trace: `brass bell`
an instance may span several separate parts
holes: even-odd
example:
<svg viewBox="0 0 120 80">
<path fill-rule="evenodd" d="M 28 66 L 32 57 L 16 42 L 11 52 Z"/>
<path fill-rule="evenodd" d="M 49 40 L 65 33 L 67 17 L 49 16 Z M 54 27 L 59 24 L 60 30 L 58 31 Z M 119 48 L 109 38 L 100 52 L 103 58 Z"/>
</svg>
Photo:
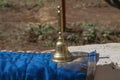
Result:
<svg viewBox="0 0 120 80">
<path fill-rule="evenodd" d="M 62 19 L 65 19 L 65 16 L 62 15 L 65 15 L 65 13 L 63 12 L 63 7 L 61 12 L 61 7 L 60 6 L 58 6 L 58 24 L 60 28 L 59 37 L 57 43 L 56 43 L 56 49 L 55 52 L 53 53 L 53 56 L 52 56 L 52 61 L 56 62 L 61 63 L 61 62 L 68 62 L 68 61 L 72 61 L 73 60 L 72 54 L 68 51 L 67 45 L 64 43 L 64 38 L 63 38 L 63 27 L 65 27 L 64 23 L 65 24 L 65 20 Z M 62 13 L 61 13 L 62 12 Z"/>
<path fill-rule="evenodd" d="M 73 59 L 72 54 L 69 52 L 67 47 L 65 43 L 64 44 L 64 40 L 62 36 L 61 32 L 59 32 L 59 36 L 58 40 L 56 44 L 56 49 L 54 53 L 53 52 L 52 60 L 59 63 L 64 62 L 72 61 Z"/>
</svg>

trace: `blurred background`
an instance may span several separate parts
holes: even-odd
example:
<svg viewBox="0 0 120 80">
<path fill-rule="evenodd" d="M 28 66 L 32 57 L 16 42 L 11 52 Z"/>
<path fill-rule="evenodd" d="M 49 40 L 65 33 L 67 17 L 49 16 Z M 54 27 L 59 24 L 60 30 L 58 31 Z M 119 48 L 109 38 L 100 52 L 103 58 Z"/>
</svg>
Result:
<svg viewBox="0 0 120 80">
<path fill-rule="evenodd" d="M 55 44 L 57 40 L 58 35 L 57 34 L 59 30 L 58 21 L 57 10 L 57 6 L 60 5 L 60 0 L 0 0 L 0 49 L 13 50 L 13 51 L 24 50 L 32 50 L 41 51 L 45 50 L 54 49 L 55 48 Z M 66 0 L 66 31 L 64 32 L 64 36 L 66 43 L 70 46 L 76 46 L 88 44 L 98 44 L 116 42 L 120 42 L 120 5 L 120 1 L 118 0 Z"/>
</svg>

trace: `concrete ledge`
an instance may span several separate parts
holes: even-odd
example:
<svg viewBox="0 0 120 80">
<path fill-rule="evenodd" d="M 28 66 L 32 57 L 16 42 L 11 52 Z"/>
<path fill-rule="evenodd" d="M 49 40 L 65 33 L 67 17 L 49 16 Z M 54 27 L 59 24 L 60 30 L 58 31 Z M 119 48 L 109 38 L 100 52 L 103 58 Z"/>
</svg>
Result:
<svg viewBox="0 0 120 80">
<path fill-rule="evenodd" d="M 69 47 L 70 52 L 80 51 L 81 52 L 90 52 L 96 50 L 96 51 L 99 55 L 99 61 L 98 59 L 95 75 L 95 79 L 93 80 L 120 80 L 120 43 L 110 43 L 106 44 L 95 44 L 91 45 L 79 46 L 73 46 Z"/>
</svg>

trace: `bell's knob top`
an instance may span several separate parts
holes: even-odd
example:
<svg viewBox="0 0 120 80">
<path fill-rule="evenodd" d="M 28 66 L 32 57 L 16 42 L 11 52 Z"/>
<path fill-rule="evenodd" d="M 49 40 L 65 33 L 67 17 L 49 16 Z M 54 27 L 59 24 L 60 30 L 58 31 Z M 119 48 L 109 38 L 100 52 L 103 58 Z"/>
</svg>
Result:
<svg viewBox="0 0 120 80">
<path fill-rule="evenodd" d="M 59 15 L 61 12 L 61 7 L 59 5 L 57 8 L 58 11 L 57 11 Z"/>
<path fill-rule="evenodd" d="M 59 6 L 57 6 L 57 8 L 59 11 L 61 7 Z"/>
</svg>

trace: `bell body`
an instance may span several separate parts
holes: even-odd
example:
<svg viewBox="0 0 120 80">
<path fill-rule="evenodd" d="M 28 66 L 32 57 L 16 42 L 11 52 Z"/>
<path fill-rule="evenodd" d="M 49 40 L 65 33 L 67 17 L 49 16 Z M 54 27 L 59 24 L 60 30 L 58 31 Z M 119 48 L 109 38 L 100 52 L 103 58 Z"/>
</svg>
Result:
<svg viewBox="0 0 120 80">
<path fill-rule="evenodd" d="M 53 54 L 52 60 L 56 62 L 65 62 L 72 61 L 73 60 L 72 55 L 68 50 L 68 49 L 65 43 L 64 42 L 64 41 L 60 35 L 58 41 L 56 44 L 56 49 L 54 53 Z"/>
</svg>

